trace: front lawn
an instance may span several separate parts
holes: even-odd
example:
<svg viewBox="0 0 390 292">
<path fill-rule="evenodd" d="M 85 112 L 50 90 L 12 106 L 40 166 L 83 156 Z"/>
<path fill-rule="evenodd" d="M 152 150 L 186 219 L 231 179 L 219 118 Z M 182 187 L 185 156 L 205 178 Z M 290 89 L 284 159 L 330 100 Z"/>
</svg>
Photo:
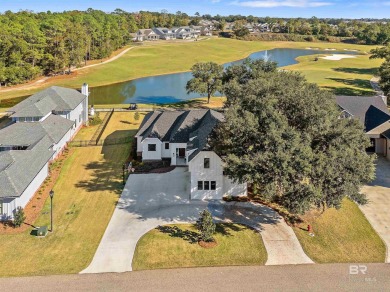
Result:
<svg viewBox="0 0 390 292">
<path fill-rule="evenodd" d="M 306 254 L 313 260 L 318 263 L 345 263 L 350 262 L 371 263 L 378 262 L 383 263 L 385 260 L 386 249 L 384 244 L 367 220 L 356 204 L 349 200 L 345 199 L 340 210 L 330 209 L 326 210 L 322 215 L 317 214 L 312 216 L 306 215 L 306 223 L 293 228 Z M 312 238 L 306 230 L 308 224 L 312 225 L 315 236 Z"/>
<path fill-rule="evenodd" d="M 195 226 L 191 224 L 179 224 L 177 225 L 167 225 L 152 230 L 143 236 L 139 241 L 137 245 L 132 264 L 133 270 L 140 270 L 166 268 L 195 267 L 204 266 L 248 265 L 264 265 L 267 259 L 267 254 L 260 234 L 246 226 L 238 224 L 217 224 L 215 238 L 218 244 L 215 248 L 203 248 L 196 242 L 198 233 Z"/>
</svg>

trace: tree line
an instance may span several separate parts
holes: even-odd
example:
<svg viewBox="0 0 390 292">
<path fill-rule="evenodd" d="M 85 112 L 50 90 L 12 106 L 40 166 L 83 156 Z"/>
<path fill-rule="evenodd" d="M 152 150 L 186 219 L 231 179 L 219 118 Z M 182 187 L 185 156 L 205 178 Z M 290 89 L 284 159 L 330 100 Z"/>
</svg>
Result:
<svg viewBox="0 0 390 292">
<path fill-rule="evenodd" d="M 251 16 L 216 16 L 196 14 L 192 16 L 182 12 L 170 13 L 165 10 L 158 12 L 128 12 L 118 9 L 110 13 L 92 9 L 86 11 L 44 12 L 21 11 L 16 13 L 9 11 L 0 14 L 0 85 L 10 85 L 22 83 L 43 75 L 64 74 L 74 67 L 82 66 L 89 60 L 101 59 L 110 56 L 112 52 L 130 43 L 132 39 L 131 33 L 135 33 L 139 29 L 158 27 L 168 27 L 194 25 L 198 25 L 205 21 L 214 21 L 214 26 L 217 30 L 224 31 L 226 23 L 233 22 L 242 27 L 246 23 L 268 23 L 272 32 L 305 35 L 322 35 L 354 37 L 367 44 L 386 44 L 390 38 L 390 26 L 386 21 L 368 23 L 364 21 L 352 21 L 321 19 L 314 18 L 308 19 L 294 19 L 262 18 Z"/>
<path fill-rule="evenodd" d="M 85 11 L 67 11 L 59 13 L 45 12 L 35 13 L 31 11 L 22 11 L 15 13 L 8 11 L 0 15 L 0 85 L 10 85 L 22 83 L 33 79 L 41 75 L 64 74 L 74 67 L 78 67 L 90 60 L 101 59 L 110 56 L 112 52 L 131 42 L 131 34 L 142 28 L 148 28 L 160 26 L 176 26 L 189 25 L 191 21 L 190 17 L 184 13 L 169 14 L 165 11 L 158 13 L 147 12 L 131 13 L 118 9 L 111 13 L 107 13 L 97 10 L 89 9 Z"/>
</svg>

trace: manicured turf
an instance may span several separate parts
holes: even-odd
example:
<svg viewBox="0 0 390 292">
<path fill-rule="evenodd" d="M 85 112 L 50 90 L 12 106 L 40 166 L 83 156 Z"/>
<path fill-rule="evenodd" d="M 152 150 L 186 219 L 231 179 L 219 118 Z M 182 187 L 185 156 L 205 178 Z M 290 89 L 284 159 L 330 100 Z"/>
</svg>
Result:
<svg viewBox="0 0 390 292">
<path fill-rule="evenodd" d="M 377 69 L 383 61 L 378 59 L 370 60 L 368 55 L 359 55 L 355 58 L 349 58 L 338 60 L 327 60 L 318 58 L 318 61 L 314 61 L 316 56 L 306 56 L 298 58 L 299 64 L 292 65 L 284 68 L 301 72 L 302 72 L 309 82 L 315 83 L 324 88 L 331 90 L 338 95 L 370 95 L 375 94 L 370 83 L 370 79 L 377 73 Z"/>
<path fill-rule="evenodd" d="M 184 71 L 189 71 L 192 65 L 197 62 L 204 61 L 213 61 L 220 64 L 244 58 L 254 52 L 267 49 L 278 48 L 300 48 L 315 47 L 323 49 L 328 48 L 332 48 L 340 50 L 349 49 L 355 49 L 361 52 L 368 52 L 375 46 L 369 46 L 334 43 L 283 42 L 251 42 L 220 38 L 212 38 L 212 39 L 196 42 L 188 42 L 148 44 L 134 48 L 115 61 L 95 67 L 88 68 L 79 72 L 70 78 L 60 79 L 50 79 L 42 84 L 38 85 L 31 89 L 14 90 L 2 93 L 0 99 L 4 99 L 31 94 L 51 85 L 80 88 L 82 83 L 86 82 L 91 86 L 105 85 L 128 80 L 140 77 Z"/>
<path fill-rule="evenodd" d="M 187 267 L 208 266 L 241 265 L 264 265 L 267 259 L 267 254 L 263 243 L 260 234 L 253 230 L 245 226 L 237 224 L 217 224 L 217 231 L 214 237 L 218 243 L 216 247 L 208 249 L 202 247 L 196 242 L 197 230 L 193 225 L 187 224 L 181 224 L 177 225 L 168 225 L 164 226 L 160 229 L 154 229 L 143 236 L 138 243 L 136 249 L 132 265 L 134 270 Z M 180 229 L 174 229 L 175 226 Z"/>
<path fill-rule="evenodd" d="M 37 238 L 30 235 L 30 231 L 15 235 L 0 235 L 0 276 L 15 276 L 69 273 L 78 273 L 90 263 L 113 212 L 122 189 L 122 164 L 129 156 L 131 144 L 110 146 L 81 148 L 75 148 L 73 153 L 65 162 L 60 176 L 54 188 L 55 193 L 54 202 L 54 233 L 49 235 L 45 238 Z M 35 223 L 35 226 L 50 225 L 50 199 L 48 199 L 41 215 Z M 127 129 L 137 129 L 140 124 L 126 124 Z"/>
<path fill-rule="evenodd" d="M 313 260 L 318 263 L 338 263 L 355 262 L 368 263 L 379 262 L 383 263 L 385 259 L 386 249 L 383 242 L 374 230 L 356 204 L 348 200 L 344 200 L 340 210 L 330 209 L 326 210 L 325 213 L 316 218 L 319 214 L 307 216 L 307 221 L 312 225 L 315 236 L 311 237 L 307 231 L 302 229 L 307 229 L 307 223 L 293 228 L 306 254 Z"/>
</svg>

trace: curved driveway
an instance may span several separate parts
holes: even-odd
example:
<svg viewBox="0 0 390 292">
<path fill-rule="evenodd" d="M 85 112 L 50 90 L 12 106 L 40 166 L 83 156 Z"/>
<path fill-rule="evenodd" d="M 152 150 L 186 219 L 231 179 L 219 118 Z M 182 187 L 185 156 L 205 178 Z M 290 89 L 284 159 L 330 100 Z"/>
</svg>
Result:
<svg viewBox="0 0 390 292">
<path fill-rule="evenodd" d="M 376 169 L 376 179 L 370 184 L 362 188 L 362 192 L 366 194 L 369 203 L 363 206 L 359 206 L 362 211 L 370 223 L 385 243 L 387 248 L 387 255 L 385 261 L 386 263 L 390 263 L 390 255 L 389 251 L 390 245 L 390 161 L 389 161 L 382 157 L 378 157 Z"/>
<path fill-rule="evenodd" d="M 216 221 L 225 222 L 236 222 L 249 225 L 257 229 L 262 236 L 268 255 L 267 265 L 296 264 L 313 263 L 303 251 L 292 229 L 271 209 L 258 204 L 244 203 L 229 203 L 218 201 L 205 202 L 201 201 L 190 201 L 189 180 L 189 174 L 186 168 L 177 168 L 170 172 L 163 174 L 132 174 L 128 180 L 120 199 L 99 246 L 91 263 L 82 273 L 123 272 L 132 270 L 132 261 L 137 242 L 145 233 L 159 225 L 174 223 L 184 223 L 195 222 L 198 217 L 199 212 L 207 208 L 211 211 Z"/>
</svg>

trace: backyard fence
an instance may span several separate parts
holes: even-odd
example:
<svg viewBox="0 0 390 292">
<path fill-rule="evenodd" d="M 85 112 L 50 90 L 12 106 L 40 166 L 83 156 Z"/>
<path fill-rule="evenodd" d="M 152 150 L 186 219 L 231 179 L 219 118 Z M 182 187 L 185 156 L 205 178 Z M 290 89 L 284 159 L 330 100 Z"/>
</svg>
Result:
<svg viewBox="0 0 390 292">
<path fill-rule="evenodd" d="M 114 108 L 113 110 L 112 108 L 109 114 L 105 116 L 102 123 L 101 123 L 96 131 L 90 141 L 91 146 L 97 145 L 97 143 L 98 143 L 112 116 L 114 112 Z"/>
<path fill-rule="evenodd" d="M 113 145 L 126 144 L 131 142 L 132 141 L 132 137 L 121 137 L 119 138 L 112 138 L 97 140 L 75 140 L 68 143 L 68 146 L 73 147 L 80 147 L 99 146 L 106 146 Z"/>
</svg>

